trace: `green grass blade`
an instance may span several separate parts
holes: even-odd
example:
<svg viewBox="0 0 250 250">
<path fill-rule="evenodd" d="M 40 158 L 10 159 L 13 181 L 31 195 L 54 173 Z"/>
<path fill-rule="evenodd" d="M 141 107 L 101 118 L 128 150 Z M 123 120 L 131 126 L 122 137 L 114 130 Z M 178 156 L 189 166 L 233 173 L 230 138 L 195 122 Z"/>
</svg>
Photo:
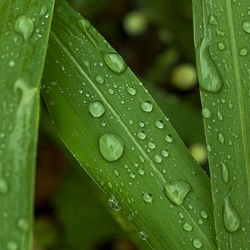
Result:
<svg viewBox="0 0 250 250">
<path fill-rule="evenodd" d="M 89 23 L 62 1 L 57 1 L 50 39 L 42 88 L 42 93 L 51 115 L 54 120 L 60 135 L 68 148 L 89 174 L 106 193 L 109 197 L 110 207 L 116 211 L 120 210 L 121 214 L 132 222 L 142 239 L 146 240 L 154 249 L 178 249 L 200 247 L 211 249 L 215 248 L 209 180 L 203 171 L 194 161 L 175 131 L 146 90 L 120 57 L 96 30 Z M 176 192 L 168 191 L 177 188 Z"/>
<path fill-rule="evenodd" d="M 46 0 L 40 1 L 25 1 L 3 0 L 0 3 L 0 14 L 1 18 L 0 27 L 0 49 L 1 53 L 0 68 L 0 98 L 1 102 L 0 109 L 0 217 L 0 249 L 17 250 L 26 250 L 31 249 L 32 245 L 33 198 L 34 194 L 34 175 L 37 137 L 39 114 L 39 87 L 44 63 L 53 6 L 53 1 Z"/>
<path fill-rule="evenodd" d="M 197 59 L 197 65 L 201 90 L 201 96 L 207 143 L 208 143 L 209 159 L 211 173 L 215 220 L 219 245 L 223 249 L 247 249 L 250 245 L 249 237 L 250 227 L 250 216 L 249 212 L 250 202 L 250 102 L 249 94 L 250 82 L 250 59 L 249 48 L 250 30 L 249 1 L 243 1 L 240 2 L 223 0 L 224 1 L 213 1 L 202 0 L 193 2 L 194 10 L 194 18 L 195 40 Z"/>
</svg>

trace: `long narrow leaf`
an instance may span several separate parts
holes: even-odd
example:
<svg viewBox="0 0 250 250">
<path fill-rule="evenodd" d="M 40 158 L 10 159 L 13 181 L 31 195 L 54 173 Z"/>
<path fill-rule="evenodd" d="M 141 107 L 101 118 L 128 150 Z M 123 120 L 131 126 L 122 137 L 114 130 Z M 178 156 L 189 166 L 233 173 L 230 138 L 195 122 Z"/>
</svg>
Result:
<svg viewBox="0 0 250 250">
<path fill-rule="evenodd" d="M 0 163 L 0 249 L 17 250 L 26 250 L 31 249 L 32 245 L 33 198 L 34 194 L 34 176 L 39 110 L 39 86 L 44 63 L 53 6 L 53 1 L 45 0 L 41 1 L 35 0 L 20 1 L 8 0 L 0 0 L 0 49 L 1 53 L 0 66 Z"/>
<path fill-rule="evenodd" d="M 200 0 L 198 1 L 193 1 L 194 9 L 194 18 L 195 40 L 197 59 L 197 65 L 201 89 L 202 111 L 204 119 L 209 155 L 209 159 L 211 174 L 215 221 L 219 246 L 223 249 L 248 249 L 250 245 L 249 235 L 250 231 L 250 214 L 249 212 L 250 202 L 250 95 L 250 53 L 249 49 L 250 29 L 250 21 L 249 2 L 245 0 L 241 1 L 228 1 L 230 0 L 216 1 Z"/>
<path fill-rule="evenodd" d="M 147 91 L 126 65 L 124 61 L 89 23 L 62 1 L 57 1 L 52 27 L 42 89 L 42 93 L 48 108 L 54 120 L 60 135 L 69 149 L 85 169 L 101 188 L 108 194 L 110 207 L 116 211 L 120 210 L 121 214 L 133 223 L 141 238 L 146 241 L 155 249 L 190 249 L 194 248 L 215 249 L 209 180 L 203 171 L 194 161 L 175 131 Z"/>
</svg>

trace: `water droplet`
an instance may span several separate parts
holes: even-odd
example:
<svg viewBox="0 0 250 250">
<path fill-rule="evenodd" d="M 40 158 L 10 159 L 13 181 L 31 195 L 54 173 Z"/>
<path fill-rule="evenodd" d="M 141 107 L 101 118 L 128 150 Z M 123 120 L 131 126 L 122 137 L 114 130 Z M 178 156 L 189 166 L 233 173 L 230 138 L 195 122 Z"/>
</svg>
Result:
<svg viewBox="0 0 250 250">
<path fill-rule="evenodd" d="M 136 90 L 132 87 L 128 87 L 127 90 L 130 95 L 134 96 L 136 94 Z"/>
<path fill-rule="evenodd" d="M 117 212 L 117 210 L 118 212 L 121 208 L 119 204 L 119 202 L 113 194 L 112 197 L 108 200 L 109 206 L 112 210 Z"/>
<path fill-rule="evenodd" d="M 140 175 L 144 175 L 145 171 L 143 169 L 139 169 L 138 172 Z"/>
<path fill-rule="evenodd" d="M 155 126 L 160 129 L 163 129 L 164 127 L 164 122 L 162 120 L 159 120 L 155 121 Z"/>
<path fill-rule="evenodd" d="M 79 20 L 78 19 L 78 24 L 80 28 L 87 36 L 89 40 L 93 45 L 95 47 L 97 47 L 96 42 L 96 41 L 90 33 L 89 30 L 91 26 L 90 22 L 87 20 L 83 18 Z"/>
<path fill-rule="evenodd" d="M 146 124 L 142 121 L 140 121 L 139 124 L 140 127 L 144 127 L 145 125 Z"/>
<path fill-rule="evenodd" d="M 169 156 L 169 152 L 166 150 L 162 150 L 161 155 L 162 153 L 162 156 L 166 158 L 167 157 Z"/>
<path fill-rule="evenodd" d="M 229 197 L 225 197 L 224 200 L 224 225 L 227 231 L 229 232 L 233 232 L 237 231 L 240 226 L 240 218 L 238 214 L 232 205 L 230 200 Z"/>
<path fill-rule="evenodd" d="M 119 176 L 119 172 L 116 170 L 114 170 L 113 173 L 117 178 Z"/>
<path fill-rule="evenodd" d="M 177 205 L 181 205 L 183 202 L 188 193 L 191 191 L 191 187 L 190 186 L 187 182 L 180 180 L 173 182 L 172 184 L 168 183 L 165 184 L 165 186 L 164 190 L 166 195 L 169 199 L 172 202 Z"/>
<path fill-rule="evenodd" d="M 101 76 L 97 75 L 95 78 L 96 82 L 100 84 L 103 84 L 104 82 L 104 78 Z"/>
<path fill-rule="evenodd" d="M 96 118 L 102 116 L 105 112 L 105 108 L 101 102 L 97 101 L 93 102 L 89 105 L 89 111 L 92 116 Z"/>
<path fill-rule="evenodd" d="M 104 60 L 107 66 L 114 72 L 118 74 L 120 74 L 124 72 L 127 68 L 127 66 L 125 62 L 121 56 L 119 54 L 115 53 L 108 53 L 103 51 L 102 54 Z"/>
<path fill-rule="evenodd" d="M 196 239 L 193 240 L 193 246 L 197 249 L 201 248 L 203 245 L 202 241 L 201 240 L 196 238 Z"/>
<path fill-rule="evenodd" d="M 105 160 L 110 161 L 115 161 L 119 159 L 122 155 L 124 150 L 124 143 L 121 138 L 113 134 L 105 134 L 101 136 L 99 140 L 99 148 L 102 155 Z"/>
<path fill-rule="evenodd" d="M 173 142 L 173 138 L 172 135 L 169 134 L 165 136 L 165 141 L 169 142 L 167 143 L 172 143 Z"/>
<path fill-rule="evenodd" d="M 224 182 L 227 183 L 228 183 L 229 179 L 229 174 L 228 169 L 225 163 L 221 162 L 222 172 L 222 177 Z"/>
<path fill-rule="evenodd" d="M 18 220 L 18 225 L 19 229 L 23 230 L 21 231 L 26 231 L 28 228 L 28 223 L 26 219 L 22 218 Z"/>
<path fill-rule="evenodd" d="M 14 67 L 15 65 L 15 63 L 12 59 L 9 63 L 10 68 L 11 67 Z"/>
<path fill-rule="evenodd" d="M 148 142 L 148 145 L 149 149 L 153 149 L 152 150 L 156 148 L 156 147 L 155 143 L 152 142 Z"/>
<path fill-rule="evenodd" d="M 32 33 L 34 28 L 34 24 L 30 17 L 28 17 L 24 15 L 23 15 L 19 17 L 18 17 L 15 23 L 15 30 L 24 37 L 25 40 L 28 40 Z"/>
<path fill-rule="evenodd" d="M 143 240 L 147 240 L 148 236 L 145 232 L 141 231 L 140 230 L 139 235 L 140 239 Z"/>
<path fill-rule="evenodd" d="M 242 27 L 245 32 L 250 33 L 250 22 L 249 21 L 245 21 L 244 23 L 243 21 Z"/>
<path fill-rule="evenodd" d="M 183 225 L 183 229 L 186 231 L 192 231 L 193 228 L 192 227 L 189 223 L 185 222 Z"/>
<path fill-rule="evenodd" d="M 241 57 L 242 56 L 246 56 L 248 53 L 248 49 L 246 48 L 242 48 L 239 53 Z"/>
<path fill-rule="evenodd" d="M 202 114 L 204 118 L 208 118 L 207 119 L 211 117 L 211 113 L 209 109 L 207 108 L 203 108 L 202 110 Z"/>
<path fill-rule="evenodd" d="M 220 110 L 217 111 L 217 116 L 220 121 L 224 120 L 223 119 L 223 116 Z"/>
<path fill-rule="evenodd" d="M 218 49 L 221 50 L 225 50 L 226 47 L 224 43 L 223 42 L 219 42 L 218 45 Z"/>
<path fill-rule="evenodd" d="M 208 214 L 203 210 L 202 209 L 200 213 L 202 218 L 207 219 L 208 218 Z"/>
<path fill-rule="evenodd" d="M 156 154 L 154 156 L 154 161 L 157 163 L 161 163 L 162 161 L 162 157 L 160 155 Z"/>
<path fill-rule="evenodd" d="M 180 211 L 179 214 L 178 214 L 181 219 L 184 219 L 184 216 Z"/>
<path fill-rule="evenodd" d="M 42 5 L 40 13 L 40 15 L 45 15 L 47 12 L 47 6 L 46 5 Z"/>
<path fill-rule="evenodd" d="M 0 177 L 0 194 L 6 194 L 8 191 L 8 184 L 6 180 Z"/>
<path fill-rule="evenodd" d="M 139 139 L 143 140 L 147 137 L 146 136 L 145 132 L 141 131 L 139 131 L 137 135 Z"/>
<path fill-rule="evenodd" d="M 135 179 L 136 175 L 132 173 L 131 172 L 130 177 L 133 179 Z"/>
<path fill-rule="evenodd" d="M 225 140 L 224 136 L 220 133 L 218 135 L 218 139 L 221 144 L 224 144 Z"/>
<path fill-rule="evenodd" d="M 216 16 L 211 15 L 209 18 L 209 24 L 213 25 L 217 25 L 218 23 L 215 17 Z"/>
<path fill-rule="evenodd" d="M 143 198 L 144 201 L 148 203 L 152 203 L 153 199 L 153 198 L 152 194 L 148 193 L 144 193 Z"/>
<path fill-rule="evenodd" d="M 153 109 L 153 104 L 149 101 L 144 101 L 141 103 L 141 107 L 143 111 L 147 112 L 151 112 Z"/>
</svg>

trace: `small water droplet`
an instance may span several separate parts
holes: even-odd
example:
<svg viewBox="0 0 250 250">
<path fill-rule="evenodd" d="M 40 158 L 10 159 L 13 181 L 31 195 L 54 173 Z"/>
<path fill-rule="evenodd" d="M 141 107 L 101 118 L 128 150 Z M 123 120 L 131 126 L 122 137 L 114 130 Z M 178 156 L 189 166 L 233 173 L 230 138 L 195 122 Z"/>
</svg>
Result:
<svg viewBox="0 0 250 250">
<path fill-rule="evenodd" d="M 162 157 L 160 155 L 156 154 L 154 156 L 154 161 L 157 163 L 161 163 L 162 161 Z"/>
<path fill-rule="evenodd" d="M 145 132 L 141 131 L 139 131 L 137 135 L 139 139 L 143 140 L 147 137 L 146 136 Z"/>
<path fill-rule="evenodd" d="M 144 101 L 141 103 L 141 107 L 143 111 L 147 112 L 151 112 L 153 109 L 153 104 L 149 101 Z"/>
<path fill-rule="evenodd" d="M 100 84 L 103 84 L 105 82 L 103 77 L 99 75 L 98 74 L 95 78 L 96 82 Z"/>
<path fill-rule="evenodd" d="M 168 134 L 165 136 L 165 141 L 169 143 L 172 143 L 173 142 L 173 138 L 172 135 Z"/>
<path fill-rule="evenodd" d="M 145 232 L 141 231 L 140 230 L 139 235 L 140 239 L 143 240 L 147 240 L 148 236 Z"/>
<path fill-rule="evenodd" d="M 207 219 L 208 218 L 208 214 L 203 210 L 202 209 L 200 213 L 202 218 Z"/>
<path fill-rule="evenodd" d="M 245 32 L 250 33 L 250 22 L 249 21 L 245 21 L 244 23 L 243 21 L 242 27 Z"/>
<path fill-rule="evenodd" d="M 185 222 L 183 225 L 183 229 L 186 231 L 192 231 L 193 228 L 192 227 L 189 223 Z"/>
<path fill-rule="evenodd" d="M 218 139 L 221 144 L 224 144 L 225 140 L 224 136 L 220 133 L 218 135 Z"/>
<path fill-rule="evenodd" d="M 0 177 L 0 194 L 6 194 L 8 191 L 8 184 L 6 180 Z"/>
<path fill-rule="evenodd" d="M 101 102 L 97 101 L 93 102 L 89 105 L 89 111 L 92 116 L 96 118 L 99 117 L 101 117 L 105 112 L 105 108 Z"/>
<path fill-rule="evenodd" d="M 113 134 L 105 134 L 101 136 L 99 140 L 99 148 L 102 155 L 105 160 L 110 161 L 112 162 L 117 160 L 122 156 L 124 149 L 124 143 L 122 139 L 118 136 Z"/>
<path fill-rule="evenodd" d="M 28 223 L 26 219 L 22 218 L 18 220 L 18 226 L 20 230 L 25 231 L 28 229 Z"/>
<path fill-rule="evenodd" d="M 14 67 L 15 65 L 15 63 L 12 59 L 9 63 L 10 68 L 11 67 Z"/>
<path fill-rule="evenodd" d="M 248 49 L 246 48 L 242 48 L 239 53 L 241 57 L 242 56 L 246 56 L 248 53 Z"/>
<path fill-rule="evenodd" d="M 152 142 L 148 142 L 148 146 L 150 150 L 151 148 L 153 151 L 156 147 L 155 143 Z"/>
<path fill-rule="evenodd" d="M 130 95 L 134 96 L 136 93 L 136 92 L 135 88 L 131 87 L 128 87 L 127 90 Z"/>
<path fill-rule="evenodd" d="M 116 170 L 114 170 L 113 173 L 117 178 L 119 176 L 119 172 Z"/>
<path fill-rule="evenodd" d="M 140 121 L 139 124 L 140 127 L 144 127 L 145 125 L 146 124 L 142 121 Z"/>
<path fill-rule="evenodd" d="M 222 175 L 223 181 L 227 184 L 229 180 L 229 175 L 228 168 L 225 163 L 221 162 L 222 171 Z"/>
<path fill-rule="evenodd" d="M 197 249 L 201 248 L 203 245 L 202 241 L 201 240 L 196 238 L 196 239 L 193 240 L 193 246 Z"/>
<path fill-rule="evenodd" d="M 240 218 L 238 214 L 232 205 L 230 200 L 229 197 L 225 197 L 224 200 L 224 225 L 227 231 L 230 232 L 234 232 L 238 230 L 240 226 Z"/>
<path fill-rule="evenodd" d="M 176 181 L 175 180 L 172 184 L 168 183 L 165 184 L 164 190 L 166 195 L 169 199 L 172 202 L 177 205 L 181 205 L 183 202 L 188 193 L 191 191 L 191 187 L 190 186 L 187 182 L 180 180 Z"/>
<path fill-rule="evenodd" d="M 19 17 L 18 17 L 15 23 L 15 28 L 16 32 L 17 32 L 23 36 L 25 40 L 28 40 L 32 33 L 34 28 L 34 24 L 30 17 L 28 17 L 24 15 L 23 15 Z"/>
<path fill-rule="evenodd" d="M 215 16 L 211 15 L 209 18 L 209 24 L 213 25 L 217 25 L 218 23 Z"/>
<path fill-rule="evenodd" d="M 155 121 L 155 126 L 160 129 L 163 129 L 164 127 L 164 122 L 162 120 L 159 120 Z"/>
<path fill-rule="evenodd" d="M 224 120 L 223 119 L 223 116 L 220 110 L 217 111 L 217 116 L 220 121 Z"/>
<path fill-rule="evenodd" d="M 207 119 L 211 117 L 211 113 L 209 109 L 207 108 L 203 108 L 202 110 L 202 114 L 204 118 L 208 118 Z"/>
<path fill-rule="evenodd" d="M 138 169 L 138 173 L 141 175 L 144 175 L 145 171 L 142 169 Z"/>
<path fill-rule="evenodd" d="M 144 201 L 148 203 L 152 203 L 153 199 L 153 198 L 152 194 L 148 193 L 144 193 L 143 198 Z"/>
<path fill-rule="evenodd" d="M 119 202 L 113 194 L 112 197 L 108 200 L 109 206 L 112 210 L 117 212 L 117 210 L 118 212 L 121 208 L 119 204 Z"/>
<path fill-rule="evenodd" d="M 125 62 L 121 56 L 119 54 L 115 53 L 108 53 L 103 51 L 102 53 L 101 53 L 104 60 L 107 66 L 114 72 L 118 74 L 120 74 L 124 72 L 127 68 L 127 66 Z"/>
<path fill-rule="evenodd" d="M 40 14 L 41 16 L 46 14 L 47 12 L 47 6 L 46 5 L 42 5 L 40 12 Z"/>
<path fill-rule="evenodd" d="M 167 157 L 169 156 L 169 152 L 166 150 L 162 150 L 161 152 L 162 156 L 166 158 Z"/>
<path fill-rule="evenodd" d="M 219 42 L 218 45 L 218 49 L 222 51 L 223 49 L 224 51 L 226 47 L 224 43 L 223 42 Z"/>
</svg>

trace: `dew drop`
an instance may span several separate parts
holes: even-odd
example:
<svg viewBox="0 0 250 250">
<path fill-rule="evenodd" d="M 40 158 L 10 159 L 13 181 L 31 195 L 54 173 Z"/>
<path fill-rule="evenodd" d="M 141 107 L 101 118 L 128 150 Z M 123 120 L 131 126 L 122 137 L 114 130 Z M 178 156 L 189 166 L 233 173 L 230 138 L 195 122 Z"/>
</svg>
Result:
<svg viewBox="0 0 250 250">
<path fill-rule="evenodd" d="M 224 183 L 226 183 L 227 184 L 229 180 L 229 175 L 228 168 L 225 163 L 221 162 L 222 172 L 222 176 Z"/>
<path fill-rule="evenodd" d="M 138 172 L 140 175 L 144 175 L 145 171 L 143 169 L 139 169 Z"/>
<path fill-rule="evenodd" d="M 207 108 L 203 108 L 202 111 L 202 115 L 203 117 L 208 119 L 209 118 L 211 117 L 211 113 L 209 109 Z"/>
<path fill-rule="evenodd" d="M 161 152 L 162 156 L 166 158 L 167 157 L 169 156 L 169 152 L 166 150 L 162 150 Z"/>
<path fill-rule="evenodd" d="M 108 200 L 109 206 L 112 210 L 117 212 L 117 210 L 118 212 L 121 208 L 119 204 L 119 202 L 113 194 L 112 197 Z"/>
<path fill-rule="evenodd" d="M 208 214 L 203 210 L 202 209 L 200 213 L 202 218 L 207 219 L 208 218 Z"/>
<path fill-rule="evenodd" d="M 181 180 L 177 180 L 179 181 L 176 181 L 171 184 L 170 183 L 166 183 L 164 188 L 165 194 L 170 201 L 177 205 L 181 205 L 183 202 L 188 193 L 191 191 L 191 187 L 190 186 L 187 182 Z"/>
<path fill-rule="evenodd" d="M 209 24 L 213 25 L 217 25 L 218 23 L 215 17 L 216 16 L 211 15 L 209 18 Z"/>
<path fill-rule="evenodd" d="M 0 177 L 0 194 L 6 194 L 8 191 L 8 184 L 6 180 Z"/>
<path fill-rule="evenodd" d="M 117 160 L 122 156 L 124 149 L 124 143 L 120 137 L 116 135 L 112 134 L 105 134 L 101 136 L 99 140 L 99 148 L 102 155 L 105 160 L 112 162 Z"/>
<path fill-rule="evenodd" d="M 162 161 L 162 157 L 160 155 L 156 154 L 154 156 L 154 161 L 157 163 L 161 163 Z"/>
<path fill-rule="evenodd" d="M 218 45 L 218 49 L 222 51 L 223 49 L 224 51 L 226 47 L 224 43 L 223 42 L 219 42 Z"/>
<path fill-rule="evenodd" d="M 136 94 L 136 90 L 132 87 L 128 87 L 127 90 L 128 93 L 133 96 Z"/>
<path fill-rule="evenodd" d="M 147 137 L 146 136 L 145 132 L 141 131 L 139 131 L 137 135 L 139 139 L 143 140 Z"/>
<path fill-rule="evenodd" d="M 196 239 L 193 240 L 193 246 L 197 249 L 201 248 L 203 245 L 202 241 L 201 240 L 196 238 Z"/>
<path fill-rule="evenodd" d="M 148 203 L 152 203 L 153 199 L 153 198 L 152 194 L 148 193 L 144 193 L 143 198 L 144 201 Z"/>
<path fill-rule="evenodd" d="M 89 105 L 89 111 L 92 116 L 96 118 L 99 117 L 101 117 L 105 112 L 105 108 L 101 102 L 97 101 L 93 102 Z"/>
<path fill-rule="evenodd" d="M 47 6 L 46 5 L 42 5 L 40 12 L 40 14 L 41 16 L 46 14 L 47 12 Z"/>
<path fill-rule="evenodd" d="M 224 225 L 227 231 L 230 232 L 234 232 L 238 230 L 240 226 L 240 218 L 238 214 L 232 205 L 230 200 L 229 197 L 225 197 L 224 200 Z"/>
<path fill-rule="evenodd" d="M 246 48 L 242 48 L 239 53 L 241 57 L 242 56 L 246 56 L 248 53 L 248 49 Z"/>
<path fill-rule="evenodd" d="M 169 143 L 172 143 L 173 142 L 173 138 L 172 135 L 169 134 L 165 136 L 165 141 Z"/>
<path fill-rule="evenodd" d="M 244 23 L 243 21 L 242 27 L 245 32 L 250 33 L 250 22 L 249 21 L 245 21 Z"/>
<path fill-rule="evenodd" d="M 150 150 L 151 148 L 153 151 L 156 147 L 155 143 L 152 142 L 148 142 L 148 146 Z"/>
<path fill-rule="evenodd" d="M 140 121 L 139 124 L 140 127 L 144 127 L 145 125 L 146 124 L 142 121 Z"/>
<path fill-rule="evenodd" d="M 147 240 L 148 236 L 145 232 L 141 231 L 140 230 L 139 235 L 140 239 L 143 240 Z"/>
<path fill-rule="evenodd" d="M 15 28 L 16 32 L 17 32 L 23 36 L 25 40 L 28 40 L 32 33 L 34 28 L 34 24 L 30 17 L 28 17 L 24 15 L 23 15 L 19 17 L 18 17 L 15 23 Z"/>
<path fill-rule="evenodd" d="M 189 223 L 185 222 L 183 225 L 183 229 L 186 231 L 192 231 L 193 228 L 192 227 Z"/>
<path fill-rule="evenodd" d="M 97 75 L 95 78 L 96 82 L 100 84 L 103 84 L 105 82 L 102 76 Z"/>
<path fill-rule="evenodd" d="M 218 139 L 221 144 L 224 144 L 225 140 L 224 136 L 220 133 L 218 135 Z"/>
<path fill-rule="evenodd" d="M 22 218 L 18 220 L 18 228 L 23 231 L 26 231 L 28 228 L 28 223 L 26 219 Z"/>
<path fill-rule="evenodd" d="M 160 129 L 163 129 L 164 127 L 164 122 L 162 120 L 159 120 L 155 121 L 155 126 Z"/>
<path fill-rule="evenodd" d="M 10 68 L 11 67 L 14 67 L 15 65 L 15 63 L 12 59 L 9 63 Z"/>
<path fill-rule="evenodd" d="M 141 107 L 143 111 L 147 112 L 151 112 L 153 109 L 153 104 L 149 101 L 144 101 L 141 103 Z"/>
<path fill-rule="evenodd" d="M 119 54 L 115 53 L 108 53 L 103 51 L 102 53 L 101 53 L 104 60 L 107 66 L 114 72 L 118 74 L 120 74 L 124 72 L 127 68 L 127 66 L 125 62 L 121 56 Z"/>
<path fill-rule="evenodd" d="M 89 30 L 91 26 L 90 22 L 87 20 L 83 18 L 79 20 L 78 19 L 78 24 L 80 28 L 87 36 L 89 40 L 93 45 L 95 47 L 97 46 L 96 43 L 95 39 L 93 37 L 90 33 Z"/>
</svg>

